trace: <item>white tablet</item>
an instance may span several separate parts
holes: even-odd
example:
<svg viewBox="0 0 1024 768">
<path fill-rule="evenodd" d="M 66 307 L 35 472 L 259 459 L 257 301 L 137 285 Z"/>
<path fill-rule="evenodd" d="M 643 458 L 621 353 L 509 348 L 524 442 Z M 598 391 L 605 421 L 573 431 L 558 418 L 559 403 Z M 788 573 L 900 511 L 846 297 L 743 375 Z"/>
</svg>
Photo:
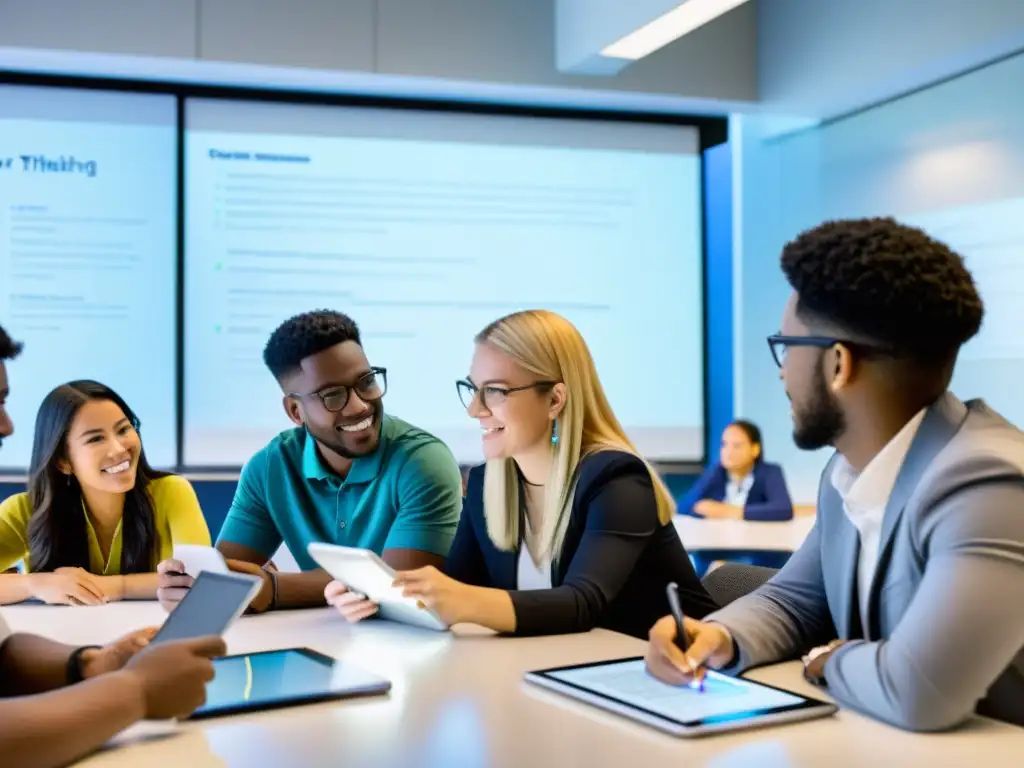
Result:
<svg viewBox="0 0 1024 768">
<path fill-rule="evenodd" d="M 344 583 L 350 590 L 361 593 L 378 604 L 380 618 L 444 632 L 449 627 L 437 614 L 418 605 L 416 600 L 402 596 L 402 590 L 392 586 L 397 574 L 375 553 L 369 550 L 345 547 L 322 543 L 310 543 L 307 548 L 311 557 L 334 578 Z"/>
<path fill-rule="evenodd" d="M 231 572 L 223 556 L 218 550 L 211 546 L 179 544 L 173 547 L 172 559 L 182 562 L 186 574 L 194 579 L 203 571 L 222 574 L 227 574 Z"/>
<path fill-rule="evenodd" d="M 839 708 L 835 705 L 741 678 L 733 678 L 711 671 L 707 672 L 703 691 L 685 686 L 673 686 L 660 682 L 648 673 L 642 657 L 638 657 L 527 672 L 525 680 L 679 737 L 692 737 L 831 716 Z"/>
</svg>

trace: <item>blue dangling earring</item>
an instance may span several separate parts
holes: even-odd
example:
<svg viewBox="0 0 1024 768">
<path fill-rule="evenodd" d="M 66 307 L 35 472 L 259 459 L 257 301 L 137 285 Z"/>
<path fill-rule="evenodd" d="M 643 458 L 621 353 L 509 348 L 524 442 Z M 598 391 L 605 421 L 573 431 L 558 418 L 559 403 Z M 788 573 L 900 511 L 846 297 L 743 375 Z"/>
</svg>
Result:
<svg viewBox="0 0 1024 768">
<path fill-rule="evenodd" d="M 558 426 L 558 421 L 557 419 L 553 421 L 551 440 L 552 445 L 557 445 L 559 441 Z"/>
</svg>

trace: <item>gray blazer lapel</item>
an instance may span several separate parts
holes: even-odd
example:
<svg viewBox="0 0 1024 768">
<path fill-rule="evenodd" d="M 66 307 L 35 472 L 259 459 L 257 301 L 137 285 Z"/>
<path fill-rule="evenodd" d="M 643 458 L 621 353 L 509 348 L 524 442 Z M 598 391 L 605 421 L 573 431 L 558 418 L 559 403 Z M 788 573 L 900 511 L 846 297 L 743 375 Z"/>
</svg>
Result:
<svg viewBox="0 0 1024 768">
<path fill-rule="evenodd" d="M 892 551 L 893 538 L 907 502 L 917 487 L 921 478 L 938 453 L 944 448 L 960 427 L 967 414 L 967 406 L 948 391 L 928 409 L 907 454 L 885 509 L 879 541 L 879 556 L 871 584 L 869 603 L 869 627 L 864 628 L 868 639 L 876 639 L 879 633 L 877 600 Z"/>
<path fill-rule="evenodd" d="M 835 616 L 839 638 L 848 640 L 860 639 L 866 629 L 861 627 L 860 612 L 860 602 L 857 595 L 857 578 L 860 549 L 860 540 L 858 531 L 847 517 L 844 511 L 840 519 L 839 554 L 842 583 L 840 595 L 841 601 Z"/>
<path fill-rule="evenodd" d="M 843 639 L 859 639 L 860 633 L 859 607 L 855 595 L 856 577 L 860 546 L 858 532 L 846 515 L 841 497 L 831 482 L 831 474 L 838 456 L 830 461 L 823 473 L 820 485 L 818 505 L 818 524 L 822 530 L 823 574 L 830 601 L 835 607 L 832 613 L 838 636 Z"/>
</svg>

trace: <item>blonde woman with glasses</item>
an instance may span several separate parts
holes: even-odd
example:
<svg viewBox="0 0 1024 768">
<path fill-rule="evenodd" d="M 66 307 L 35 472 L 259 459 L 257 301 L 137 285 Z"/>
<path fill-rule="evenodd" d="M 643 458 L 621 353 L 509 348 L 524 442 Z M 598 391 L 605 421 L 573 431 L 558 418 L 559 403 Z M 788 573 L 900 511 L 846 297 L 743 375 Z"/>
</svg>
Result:
<svg viewBox="0 0 1024 768">
<path fill-rule="evenodd" d="M 486 465 L 470 471 L 462 517 L 443 572 L 432 567 L 399 573 L 398 585 L 450 623 L 471 622 L 505 633 L 528 635 L 580 632 L 601 627 L 644 638 L 653 622 L 668 611 L 665 586 L 676 581 L 684 613 L 696 619 L 717 608 L 700 583 L 671 522 L 676 506 L 663 482 L 632 445 L 609 406 L 587 346 L 576 328 L 563 317 L 549 311 L 533 310 L 511 314 L 492 323 L 478 335 L 469 377 L 456 385 L 465 407 L 481 426 Z M 374 603 L 342 593 L 333 603 L 350 622 L 376 613 Z"/>
</svg>

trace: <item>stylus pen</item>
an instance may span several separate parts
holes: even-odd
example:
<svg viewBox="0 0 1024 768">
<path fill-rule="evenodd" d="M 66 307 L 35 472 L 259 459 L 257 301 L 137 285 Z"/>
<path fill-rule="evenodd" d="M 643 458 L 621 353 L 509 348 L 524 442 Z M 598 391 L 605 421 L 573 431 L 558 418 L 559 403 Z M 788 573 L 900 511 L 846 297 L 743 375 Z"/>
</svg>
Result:
<svg viewBox="0 0 1024 768">
<path fill-rule="evenodd" d="M 681 607 L 678 591 L 678 585 L 674 582 L 670 582 L 666 589 L 668 602 L 676 625 L 676 630 L 675 643 L 684 654 L 688 651 L 689 645 L 685 630 L 684 621 L 685 617 Z M 703 678 L 698 683 L 697 690 L 704 691 Z"/>
</svg>

